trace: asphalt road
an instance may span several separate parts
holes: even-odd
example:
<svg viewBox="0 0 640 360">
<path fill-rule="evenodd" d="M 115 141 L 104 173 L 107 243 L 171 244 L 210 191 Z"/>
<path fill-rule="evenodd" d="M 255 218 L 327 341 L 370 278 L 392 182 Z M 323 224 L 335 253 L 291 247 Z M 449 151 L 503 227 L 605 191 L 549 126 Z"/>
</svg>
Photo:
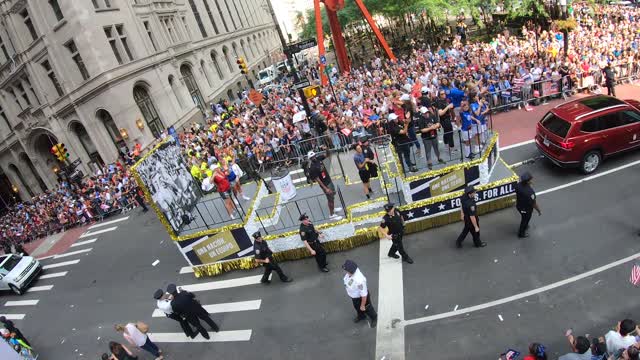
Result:
<svg viewBox="0 0 640 360">
<path fill-rule="evenodd" d="M 255 283 L 262 269 L 232 272 L 215 278 L 195 279 L 191 273 L 178 273 L 186 263 L 153 214 L 132 212 L 126 220 L 96 227 L 90 232 L 117 228 L 76 241 L 98 240 L 70 248 L 65 254 L 84 249 L 92 249 L 61 258 L 43 260 L 44 265 L 80 260 L 76 263 L 45 270 L 45 274 L 68 272 L 53 278 L 39 280 L 35 286 L 54 286 L 19 297 L 6 293 L 0 295 L 0 313 L 25 314 L 24 319 L 15 321 L 45 360 L 98 359 L 110 340 L 125 342 L 112 328 L 115 323 L 140 320 L 147 322 L 161 340 L 181 331 L 173 320 L 152 316 L 155 306 L 151 293 L 171 282 L 181 285 L 200 284 L 206 289 L 195 292 L 203 305 L 224 304 L 222 312 L 211 315 L 224 331 L 210 342 L 158 343 L 169 359 L 202 359 L 209 358 L 244 359 L 252 357 L 267 359 L 373 359 L 376 351 L 376 331 L 364 323 L 352 324 L 353 310 L 342 286 L 341 264 L 348 258 L 355 260 L 366 274 L 375 304 L 379 298 L 378 283 L 379 243 L 329 256 L 331 273 L 318 273 L 312 259 L 283 263 L 282 268 L 296 280 L 290 284 L 281 284 L 277 278 L 269 285 Z M 403 265 L 405 320 L 417 319 L 502 299 L 574 276 L 640 252 L 636 214 L 640 200 L 637 189 L 640 166 L 632 166 L 616 172 L 544 194 L 538 198 L 544 214 L 533 218 L 530 239 L 522 240 L 515 237 L 518 217 L 514 209 L 507 209 L 481 217 L 482 237 L 490 245 L 483 249 L 472 248 L 469 239 L 462 250 L 455 249 L 453 243 L 461 227 L 455 224 L 408 236 L 405 246 L 416 262 L 412 265 Z M 623 317 L 638 313 L 628 279 L 630 262 L 557 288 L 511 302 L 473 312 L 406 326 L 404 348 L 407 359 L 495 359 L 500 352 L 510 348 L 524 350 L 530 341 L 543 342 L 553 354 L 569 351 L 562 335 L 567 327 L 573 327 L 576 333 L 601 335 Z M 585 178 L 575 171 L 559 169 L 545 160 L 518 167 L 517 172 L 528 170 L 534 174 L 534 186 L 539 192 Z M 533 143 L 502 151 L 503 158 L 511 165 L 537 156 Z M 640 160 L 640 152 L 607 160 L 598 173 Z M 35 306 L 5 307 L 6 301 L 39 300 Z M 143 353 L 141 359 L 151 359 L 150 355 Z"/>
</svg>

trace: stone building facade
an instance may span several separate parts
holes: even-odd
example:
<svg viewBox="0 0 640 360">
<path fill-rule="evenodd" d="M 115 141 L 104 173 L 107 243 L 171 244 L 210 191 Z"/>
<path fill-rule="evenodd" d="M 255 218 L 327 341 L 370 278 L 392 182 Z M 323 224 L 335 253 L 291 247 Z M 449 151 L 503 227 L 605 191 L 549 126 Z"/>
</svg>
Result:
<svg viewBox="0 0 640 360">
<path fill-rule="evenodd" d="M 202 119 L 202 110 L 208 108 L 210 102 L 225 98 L 236 100 L 237 94 L 255 80 L 259 70 L 282 59 L 282 50 L 266 0 L 0 0 L 0 163 L 0 188 L 9 186 L 24 199 L 57 186 L 57 171 L 61 165 L 49 151 L 53 144 L 64 143 L 70 154 L 69 161 L 81 160 L 80 168 L 85 174 L 93 172 L 95 164 L 108 164 L 117 160 L 120 147 L 131 147 L 137 141 L 145 147 L 170 126 L 177 128 L 192 121 Z M 245 57 L 250 70 L 249 77 L 242 76 L 236 64 L 237 56 Z"/>
</svg>

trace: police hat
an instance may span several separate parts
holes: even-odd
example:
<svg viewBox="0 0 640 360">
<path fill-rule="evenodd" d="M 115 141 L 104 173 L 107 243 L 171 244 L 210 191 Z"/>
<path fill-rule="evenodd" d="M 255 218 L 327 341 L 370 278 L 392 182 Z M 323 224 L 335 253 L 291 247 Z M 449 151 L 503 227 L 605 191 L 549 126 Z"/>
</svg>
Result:
<svg viewBox="0 0 640 360">
<path fill-rule="evenodd" d="M 356 271 L 358 267 L 356 263 L 354 261 L 350 260 L 346 260 L 342 267 L 344 270 L 352 274 Z"/>
<path fill-rule="evenodd" d="M 384 205 L 384 209 L 387 211 L 388 211 L 394 208 L 394 204 L 392 203 L 388 203 Z"/>
<path fill-rule="evenodd" d="M 153 297 L 157 300 L 162 299 L 160 298 L 164 295 L 164 291 L 161 289 L 157 289 L 154 293 Z"/>
<path fill-rule="evenodd" d="M 533 178 L 530 172 L 526 171 L 527 172 L 522 173 L 520 177 L 521 182 L 527 182 L 531 180 Z"/>
<path fill-rule="evenodd" d="M 464 193 L 467 194 L 474 193 L 476 191 L 474 186 L 470 185 L 466 187 L 465 186 L 465 190 Z"/>
<path fill-rule="evenodd" d="M 177 288 L 175 284 L 169 284 L 167 287 L 167 292 L 171 294 L 173 294 L 177 292 Z"/>
<path fill-rule="evenodd" d="M 256 239 L 261 237 L 261 235 L 260 231 L 256 231 L 256 232 L 252 234 L 253 238 Z"/>
<path fill-rule="evenodd" d="M 300 215 L 299 220 L 300 221 L 302 221 L 309 218 L 306 213 L 304 213 Z"/>
</svg>

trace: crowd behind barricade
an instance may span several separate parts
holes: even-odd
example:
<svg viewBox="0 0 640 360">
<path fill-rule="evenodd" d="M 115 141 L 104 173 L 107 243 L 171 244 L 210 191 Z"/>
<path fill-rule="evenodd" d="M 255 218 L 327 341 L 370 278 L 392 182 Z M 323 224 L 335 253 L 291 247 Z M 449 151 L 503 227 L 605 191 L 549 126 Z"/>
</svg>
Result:
<svg viewBox="0 0 640 360">
<path fill-rule="evenodd" d="M 616 324 L 614 329 L 609 331 L 602 336 L 589 338 L 589 335 L 582 336 L 574 335 L 573 330 L 568 328 L 565 335 L 569 351 L 565 354 L 558 357 L 558 360 L 640 360 L 640 330 L 633 319 L 624 319 Z M 523 360 L 546 360 L 552 358 L 551 352 L 542 343 L 530 343 L 528 350 L 523 355 Z M 506 360 L 519 359 L 520 352 L 516 350 L 511 349 L 502 354 L 499 359 Z"/>
<path fill-rule="evenodd" d="M 146 212 L 146 207 L 139 189 L 128 170 L 119 161 L 113 164 L 104 166 L 80 183 L 71 182 L 64 180 L 60 180 L 57 190 L 48 190 L 27 201 L 13 205 L 7 214 L 0 219 L 0 243 L 5 253 L 26 253 L 22 245 L 41 237 L 65 230 L 78 225 L 87 224 L 113 214 L 127 211 L 141 205 Z"/>
</svg>

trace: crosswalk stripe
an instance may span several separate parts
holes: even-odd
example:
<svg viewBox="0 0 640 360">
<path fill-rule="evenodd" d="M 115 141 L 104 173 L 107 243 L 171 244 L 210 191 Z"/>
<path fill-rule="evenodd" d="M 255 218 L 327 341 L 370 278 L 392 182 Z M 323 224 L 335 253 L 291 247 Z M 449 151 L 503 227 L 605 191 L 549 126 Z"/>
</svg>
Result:
<svg viewBox="0 0 640 360">
<path fill-rule="evenodd" d="M 117 226 L 113 226 L 115 227 L 111 227 L 94 231 L 93 232 L 89 231 L 82 234 L 79 238 L 83 238 L 92 236 L 107 232 L 117 229 Z"/>
<path fill-rule="evenodd" d="M 30 306 L 37 305 L 39 301 L 40 300 L 22 300 L 18 301 L 7 301 L 5 304 L 5 306 Z"/>
<path fill-rule="evenodd" d="M 89 230 L 103 226 L 109 225 L 123 221 L 125 221 L 129 219 L 129 215 L 125 217 L 121 218 L 104 222 L 98 223 L 93 225 L 89 227 Z"/>
<path fill-rule="evenodd" d="M 191 266 L 186 266 L 188 267 L 182 267 L 180 270 L 180 274 L 193 273 L 195 272 Z"/>
<path fill-rule="evenodd" d="M 258 310 L 261 305 L 261 300 L 253 300 L 249 301 L 245 301 L 225 303 L 216 304 L 208 305 L 203 305 L 203 307 L 209 314 L 219 313 L 234 312 L 254 310 Z M 152 317 L 164 317 L 165 315 L 163 311 L 156 309 L 153 313 Z"/>
<path fill-rule="evenodd" d="M 25 315 L 26 314 L 0 314 L 0 316 L 2 316 L 9 320 L 20 320 L 24 319 Z"/>
<path fill-rule="evenodd" d="M 211 290 L 222 289 L 243 286 L 250 285 L 259 284 L 262 277 L 262 275 L 258 275 L 254 276 L 251 276 L 227 280 L 206 282 L 188 285 L 182 285 L 181 288 L 185 290 L 190 292 Z"/>
<path fill-rule="evenodd" d="M 53 287 L 53 285 L 45 285 L 41 286 L 35 286 L 28 289 L 27 292 L 28 292 L 47 291 L 52 289 Z"/>
<path fill-rule="evenodd" d="M 86 248 L 88 249 L 83 249 L 67 253 L 59 254 L 60 255 L 55 255 L 53 259 L 57 259 L 80 254 L 84 253 L 89 252 L 93 249 L 91 248 Z"/>
<path fill-rule="evenodd" d="M 47 279 L 52 278 L 63 277 L 67 275 L 68 271 L 65 271 L 61 272 L 48 274 L 44 274 L 39 277 L 39 279 Z"/>
<path fill-rule="evenodd" d="M 192 343 L 215 342 L 249 341 L 253 330 L 236 330 L 232 331 L 221 331 L 217 333 L 210 332 L 211 339 L 206 339 L 200 335 L 193 339 L 187 336 L 183 333 L 149 333 L 148 336 L 153 342 L 162 343 Z"/>
<path fill-rule="evenodd" d="M 97 240 L 97 238 L 93 238 L 95 239 L 92 239 L 75 243 L 70 246 L 73 247 L 81 246 L 93 243 Z"/>
<path fill-rule="evenodd" d="M 52 264 L 43 266 L 43 270 L 45 270 L 59 267 L 76 264 L 80 262 L 80 259 L 75 259 L 77 260 L 73 260 L 57 263 Z"/>
</svg>

